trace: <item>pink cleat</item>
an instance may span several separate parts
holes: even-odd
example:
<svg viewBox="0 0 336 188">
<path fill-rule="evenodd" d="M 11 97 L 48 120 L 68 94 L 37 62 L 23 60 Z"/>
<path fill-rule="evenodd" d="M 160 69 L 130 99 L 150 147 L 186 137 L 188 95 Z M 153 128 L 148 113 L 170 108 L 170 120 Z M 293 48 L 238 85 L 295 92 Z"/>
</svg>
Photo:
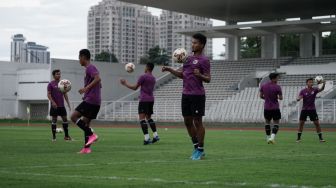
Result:
<svg viewBox="0 0 336 188">
<path fill-rule="evenodd" d="M 97 141 L 98 137 L 99 136 L 93 133 L 91 136 L 90 135 L 88 141 L 85 145 L 85 146 L 89 146 L 90 145 L 96 141 Z"/>
<path fill-rule="evenodd" d="M 91 153 L 91 148 L 84 148 L 79 152 L 77 153 L 79 154 L 87 154 Z"/>
</svg>

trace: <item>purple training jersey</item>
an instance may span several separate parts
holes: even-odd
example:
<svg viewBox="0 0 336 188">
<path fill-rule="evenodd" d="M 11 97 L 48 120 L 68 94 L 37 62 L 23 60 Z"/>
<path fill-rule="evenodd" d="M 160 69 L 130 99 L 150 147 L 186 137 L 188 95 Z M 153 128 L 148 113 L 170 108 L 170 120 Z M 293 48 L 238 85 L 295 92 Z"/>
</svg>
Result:
<svg viewBox="0 0 336 188">
<path fill-rule="evenodd" d="M 316 95 L 318 94 L 319 90 L 317 87 L 315 87 L 310 89 L 308 88 L 302 89 L 298 95 L 303 97 L 303 103 L 302 110 L 316 110 L 315 103 Z"/>
<path fill-rule="evenodd" d="M 279 109 L 278 95 L 279 96 L 283 95 L 282 94 L 282 91 L 280 86 L 275 83 L 272 83 L 271 81 L 267 83 L 262 85 L 260 89 L 260 91 L 264 96 L 264 101 L 265 99 L 264 105 L 264 109 L 267 110 L 274 110 Z"/>
<path fill-rule="evenodd" d="M 96 105 L 100 105 L 101 103 L 101 83 L 99 82 L 84 94 L 84 96 L 83 100 L 88 103 Z M 89 64 L 86 68 L 86 74 L 84 80 L 84 87 L 85 87 L 91 83 L 96 75 L 99 75 L 99 71 L 97 69 L 93 64 Z"/>
<path fill-rule="evenodd" d="M 202 80 L 194 75 L 194 69 L 199 69 L 200 73 L 210 75 L 210 64 L 209 59 L 205 56 L 204 55 L 196 56 L 193 55 L 188 57 L 186 62 L 183 65 L 183 94 L 188 95 L 205 95 L 205 92 Z"/>
<path fill-rule="evenodd" d="M 47 89 L 50 94 L 51 94 L 52 100 L 56 103 L 57 107 L 64 107 L 64 102 L 63 93 L 59 90 L 58 85 L 58 81 L 54 80 L 52 81 L 48 84 L 48 85 Z"/>
<path fill-rule="evenodd" d="M 152 73 L 146 73 L 142 75 L 139 78 L 137 83 L 141 86 L 139 100 L 141 102 L 154 102 L 154 98 L 153 91 L 155 86 L 156 80 Z"/>
</svg>

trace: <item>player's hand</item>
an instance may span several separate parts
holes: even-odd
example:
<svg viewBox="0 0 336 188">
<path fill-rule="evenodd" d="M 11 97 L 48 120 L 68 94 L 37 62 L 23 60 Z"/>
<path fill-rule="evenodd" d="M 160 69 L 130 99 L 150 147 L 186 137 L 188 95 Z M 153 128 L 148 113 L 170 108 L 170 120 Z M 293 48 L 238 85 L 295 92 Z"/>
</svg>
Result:
<svg viewBox="0 0 336 188">
<path fill-rule="evenodd" d="M 81 90 L 80 88 L 78 92 L 81 94 L 86 93 L 87 92 L 87 88 L 81 88 Z"/>
<path fill-rule="evenodd" d="M 71 111 L 72 110 L 70 105 L 68 105 L 69 111 Z"/>
<path fill-rule="evenodd" d="M 201 76 L 200 70 L 198 69 L 194 69 L 193 73 L 194 73 L 195 76 Z"/>
<path fill-rule="evenodd" d="M 57 108 L 57 104 L 53 101 L 52 103 L 52 107 L 55 108 Z"/>
<path fill-rule="evenodd" d="M 127 84 L 126 83 L 126 80 L 124 79 L 120 79 L 120 83 L 123 85 Z"/>
<path fill-rule="evenodd" d="M 169 70 L 170 68 L 165 66 L 162 67 L 162 72 L 170 71 Z"/>
</svg>

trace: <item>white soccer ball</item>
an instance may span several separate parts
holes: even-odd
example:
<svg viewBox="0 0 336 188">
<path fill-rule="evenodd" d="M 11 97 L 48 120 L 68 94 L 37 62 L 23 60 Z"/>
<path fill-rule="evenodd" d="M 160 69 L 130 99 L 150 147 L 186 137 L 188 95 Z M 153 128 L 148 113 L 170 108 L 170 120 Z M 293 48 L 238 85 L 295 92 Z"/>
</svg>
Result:
<svg viewBox="0 0 336 188">
<path fill-rule="evenodd" d="M 128 73 L 132 73 L 135 69 L 135 65 L 132 63 L 128 63 L 125 65 L 125 69 Z"/>
<path fill-rule="evenodd" d="M 179 63 L 184 63 L 186 60 L 188 56 L 188 55 L 187 51 L 183 48 L 179 48 L 177 49 L 173 52 L 172 57 L 173 61 Z"/>
<path fill-rule="evenodd" d="M 323 81 L 323 77 L 321 76 L 316 76 L 315 79 L 316 82 L 319 83 Z"/>
<path fill-rule="evenodd" d="M 66 93 L 70 91 L 71 89 L 71 82 L 69 80 L 63 79 L 59 81 L 58 86 L 59 90 L 63 93 Z"/>
<path fill-rule="evenodd" d="M 61 128 L 56 128 L 56 133 L 62 133 L 63 131 L 63 129 Z"/>
</svg>

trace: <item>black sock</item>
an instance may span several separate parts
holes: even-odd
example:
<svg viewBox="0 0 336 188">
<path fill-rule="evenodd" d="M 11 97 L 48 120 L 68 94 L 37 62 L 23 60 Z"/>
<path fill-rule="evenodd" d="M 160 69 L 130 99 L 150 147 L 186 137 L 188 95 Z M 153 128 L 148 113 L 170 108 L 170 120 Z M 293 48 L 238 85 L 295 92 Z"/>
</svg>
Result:
<svg viewBox="0 0 336 188">
<path fill-rule="evenodd" d="M 87 127 L 85 123 L 85 122 L 80 119 L 78 119 L 76 123 L 78 127 L 82 129 L 84 131 L 85 135 L 91 136 L 93 133 L 91 129 L 92 128 Z"/>
<path fill-rule="evenodd" d="M 68 130 L 68 122 L 64 122 L 62 123 L 65 136 L 65 137 L 69 137 Z"/>
<path fill-rule="evenodd" d="M 194 146 L 194 149 L 197 149 L 198 147 L 199 146 L 197 137 L 191 137 L 192 142 Z"/>
<path fill-rule="evenodd" d="M 55 120 L 54 122 L 52 119 L 51 127 L 53 139 L 57 138 L 56 137 L 56 129 L 57 125 Z"/>
<path fill-rule="evenodd" d="M 302 132 L 298 132 L 297 135 L 297 140 L 301 140 L 301 138 Z"/>
<path fill-rule="evenodd" d="M 277 133 L 279 129 L 279 125 L 274 125 L 272 131 L 273 134 L 277 134 Z"/>
<path fill-rule="evenodd" d="M 318 132 L 319 139 L 322 140 L 323 140 L 322 133 L 321 131 L 319 134 Z"/>
<path fill-rule="evenodd" d="M 271 127 L 268 123 L 266 126 L 265 124 L 265 131 L 267 136 L 270 136 L 271 134 Z"/>
<path fill-rule="evenodd" d="M 198 144 L 197 150 L 201 151 L 202 153 L 204 150 L 204 144 Z"/>
<path fill-rule="evenodd" d="M 154 121 L 152 120 L 154 119 L 150 119 L 148 120 L 148 124 L 149 124 L 152 131 L 152 132 L 156 132 L 157 130 L 156 129 L 156 125 Z"/>
<path fill-rule="evenodd" d="M 145 120 L 141 120 L 140 123 L 142 130 L 144 135 L 148 134 L 148 126 Z"/>
<path fill-rule="evenodd" d="M 89 136 L 84 133 L 84 139 L 85 141 L 84 146 L 85 148 L 89 148 L 90 146 L 91 145 L 86 146 L 85 144 L 88 142 L 89 138 Z"/>
</svg>

